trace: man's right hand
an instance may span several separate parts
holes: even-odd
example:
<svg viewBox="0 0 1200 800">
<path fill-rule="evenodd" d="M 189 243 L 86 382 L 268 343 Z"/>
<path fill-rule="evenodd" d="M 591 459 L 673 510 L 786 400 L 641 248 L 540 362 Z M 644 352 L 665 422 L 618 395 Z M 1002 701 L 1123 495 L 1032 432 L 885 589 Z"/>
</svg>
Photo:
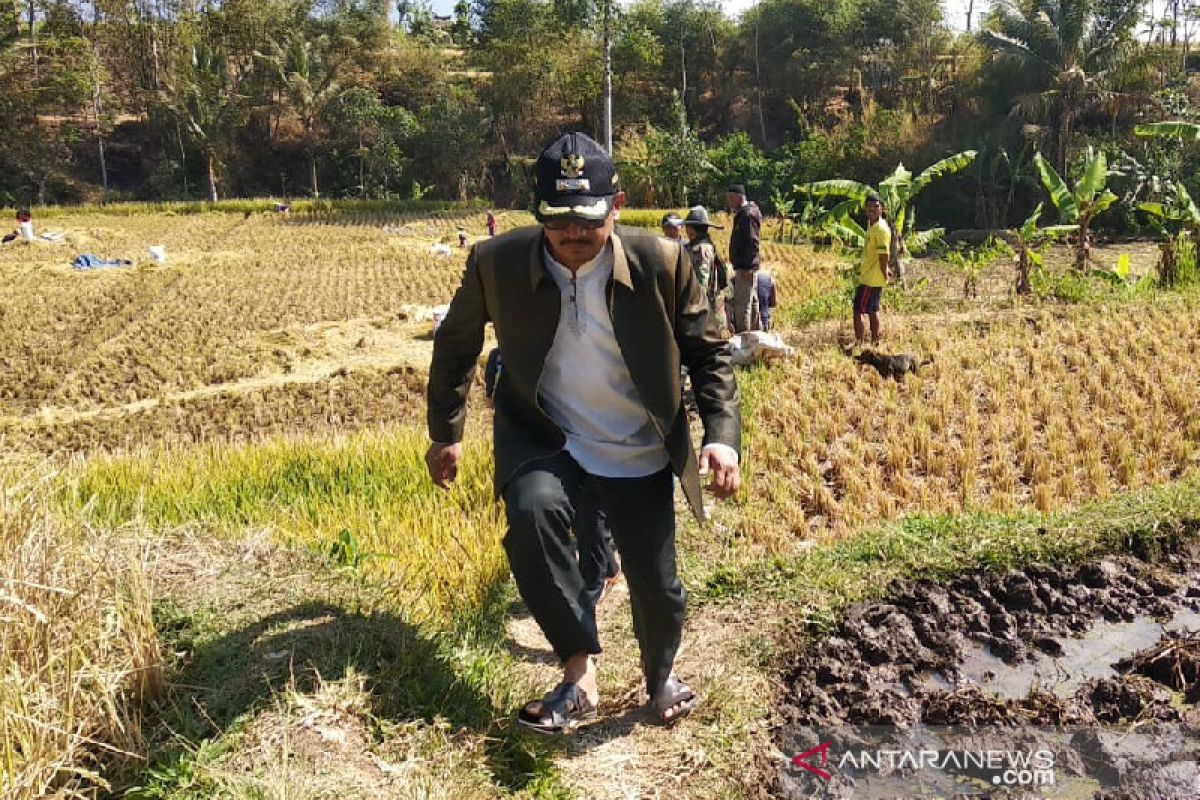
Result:
<svg viewBox="0 0 1200 800">
<path fill-rule="evenodd" d="M 457 476 L 458 468 L 462 455 L 462 443 L 444 444 L 435 442 L 430 445 L 425 457 L 427 468 L 434 484 L 443 489 L 448 489 Z"/>
</svg>

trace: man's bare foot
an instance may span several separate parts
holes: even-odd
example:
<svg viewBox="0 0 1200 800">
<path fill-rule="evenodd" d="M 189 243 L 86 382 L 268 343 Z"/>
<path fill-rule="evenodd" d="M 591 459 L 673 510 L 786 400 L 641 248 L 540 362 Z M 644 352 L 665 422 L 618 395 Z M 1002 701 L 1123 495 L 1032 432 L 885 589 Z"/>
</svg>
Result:
<svg viewBox="0 0 1200 800">
<path fill-rule="evenodd" d="M 563 663 L 564 674 L 563 681 L 577 684 L 592 705 L 598 706 L 599 700 L 596 661 L 587 653 L 579 653 L 569 658 Z"/>
</svg>

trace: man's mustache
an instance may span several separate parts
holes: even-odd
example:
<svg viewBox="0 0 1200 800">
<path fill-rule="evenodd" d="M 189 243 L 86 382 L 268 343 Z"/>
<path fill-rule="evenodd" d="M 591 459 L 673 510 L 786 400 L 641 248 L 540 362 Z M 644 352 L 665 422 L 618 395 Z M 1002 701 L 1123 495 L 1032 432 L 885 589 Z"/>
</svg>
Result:
<svg viewBox="0 0 1200 800">
<path fill-rule="evenodd" d="M 588 239 L 584 238 L 568 238 L 561 241 L 562 246 L 577 245 L 587 245 L 590 243 Z"/>
</svg>

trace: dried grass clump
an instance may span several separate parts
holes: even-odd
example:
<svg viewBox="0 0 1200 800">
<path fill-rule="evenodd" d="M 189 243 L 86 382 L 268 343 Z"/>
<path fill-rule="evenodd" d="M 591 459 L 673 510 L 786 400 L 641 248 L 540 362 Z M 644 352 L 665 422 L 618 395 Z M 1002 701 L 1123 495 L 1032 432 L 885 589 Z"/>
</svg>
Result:
<svg viewBox="0 0 1200 800">
<path fill-rule="evenodd" d="M 96 765 L 101 755 L 129 756 L 141 751 L 140 705 L 160 690 L 162 663 L 141 556 L 135 546 L 98 535 L 96 531 L 66 527 L 48 512 L 42 482 L 0 477 L 0 796 L 14 800 L 47 796 L 67 797 L 90 796 L 106 785 Z"/>
</svg>

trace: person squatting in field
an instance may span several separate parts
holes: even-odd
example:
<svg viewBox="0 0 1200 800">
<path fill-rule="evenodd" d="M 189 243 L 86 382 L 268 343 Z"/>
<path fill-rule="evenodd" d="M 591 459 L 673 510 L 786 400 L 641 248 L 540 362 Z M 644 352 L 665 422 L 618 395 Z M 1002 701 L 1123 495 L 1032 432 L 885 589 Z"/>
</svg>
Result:
<svg viewBox="0 0 1200 800">
<path fill-rule="evenodd" d="M 519 592 L 562 663 L 563 679 L 551 692 L 521 709 L 517 721 L 536 732 L 566 732 L 595 716 L 599 701 L 594 656 L 601 652 L 594 605 L 585 587 L 571 537 L 580 537 L 578 522 L 586 493 L 595 492 L 621 556 L 650 706 L 661 722 L 671 724 L 693 710 L 699 696 L 673 672 L 685 617 L 686 594 L 676 572 L 674 474 L 695 517 L 704 520 L 700 476 L 711 475 L 710 492 L 728 498 L 739 489 L 740 405 L 728 344 L 707 332 L 708 304 L 681 246 L 658 236 L 615 224 L 624 199 L 613 162 L 604 149 L 582 133 L 568 133 L 543 150 L 536 164 L 535 216 L 541 224 L 512 231 L 476 244 L 469 254 L 463 280 L 436 335 L 428 388 L 429 472 L 436 485 L 447 488 L 458 472 L 467 398 L 488 320 L 494 323 L 503 365 L 495 390 L 494 447 L 496 492 L 504 499 L 508 528 L 503 543 Z M 688 366 L 705 435 L 699 458 L 693 448 L 680 385 L 680 364 Z"/>
</svg>

